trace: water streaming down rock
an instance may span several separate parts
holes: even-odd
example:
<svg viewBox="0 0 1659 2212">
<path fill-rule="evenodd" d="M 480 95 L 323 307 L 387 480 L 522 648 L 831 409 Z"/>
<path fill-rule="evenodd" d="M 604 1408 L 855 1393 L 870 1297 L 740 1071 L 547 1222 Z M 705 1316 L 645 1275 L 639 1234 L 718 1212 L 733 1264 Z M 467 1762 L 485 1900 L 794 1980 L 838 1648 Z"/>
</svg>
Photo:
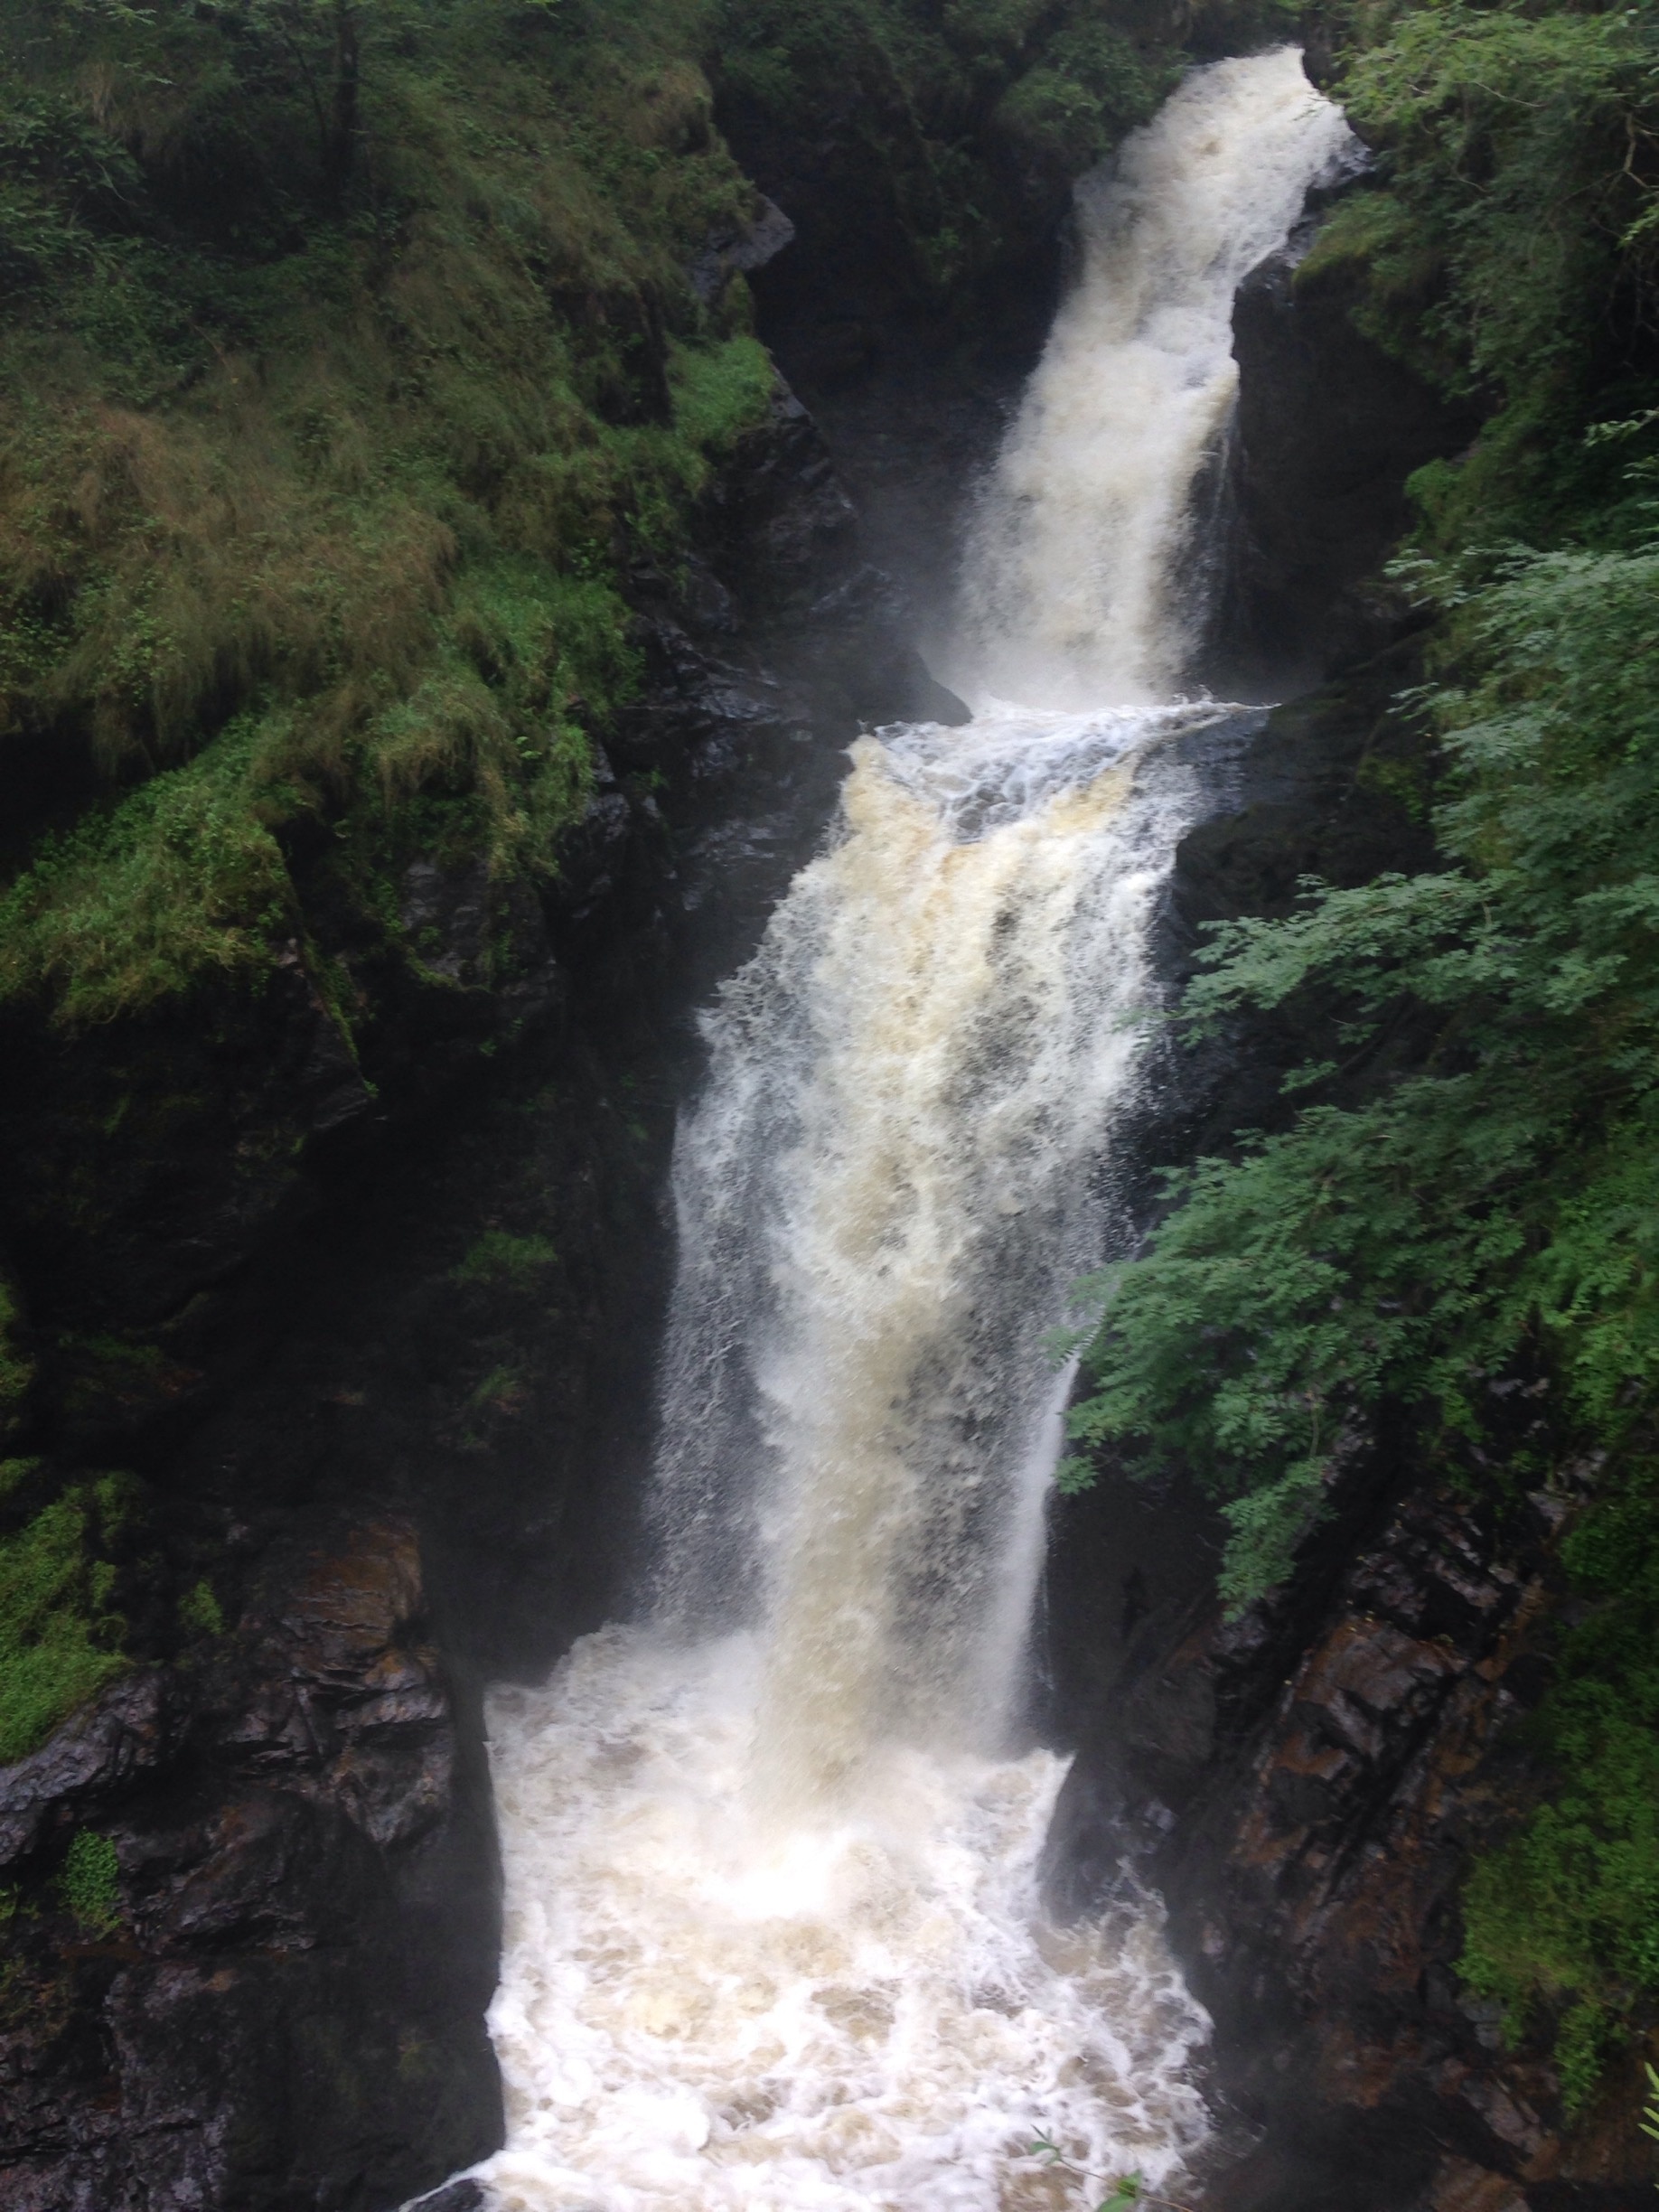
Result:
<svg viewBox="0 0 1659 2212">
<path fill-rule="evenodd" d="M 859 742 L 830 847 L 798 876 L 755 958 L 708 1017 L 711 1072 L 676 1152 L 680 1263 L 665 1373 L 656 1506 L 661 1560 L 648 1623 L 585 1639 L 544 1690 L 497 1692 L 489 1717 L 507 1877 L 508 1947 L 492 2025 L 510 2095 L 510 2144 L 484 2171 L 501 2207 L 1000 2212 L 1078 2201 L 1078 2185 L 1024 2155 L 1043 2131 L 1090 2169 L 1168 2176 L 1204 2130 L 1187 2062 L 1205 2027 L 1162 1948 L 1149 1901 L 1064 1933 L 1043 1925 L 1034 1870 L 1064 1762 L 1010 1742 L 1063 1388 L 1042 1354 L 1073 1278 L 1101 1257 L 1110 1224 L 1109 1128 L 1135 1083 L 1149 910 L 1195 796 L 1168 740 L 1226 709 L 1142 704 L 1036 710 L 985 700 L 966 729 L 898 728 Z M 1201 70 L 1126 151 L 1092 217 L 1096 247 L 1010 443 L 973 558 L 981 670 L 1045 694 L 1135 699 L 1180 661 L 1171 566 L 1210 432 L 1233 283 L 1288 228 L 1345 134 L 1285 51 Z M 1059 405 L 1086 360 L 1101 391 L 1139 390 L 1148 418 Z M 1053 607 L 1065 545 L 1088 586 Z M 1148 344 L 1178 365 L 1161 383 L 1144 373 Z"/>
<path fill-rule="evenodd" d="M 1186 806 L 1186 776 L 1171 764 L 1136 781 L 1122 763 L 1151 738 L 1214 717 L 1213 708 L 1058 717 L 1003 708 L 961 732 L 907 728 L 857 746 L 837 841 L 798 877 L 757 958 L 727 989 L 710 1025 L 714 1063 L 705 1097 L 683 1129 L 677 1173 L 681 1256 L 661 1489 L 668 1616 L 730 1618 L 733 1590 L 746 1573 L 765 1630 L 756 1778 L 781 1811 L 836 1801 L 874 1749 L 896 1737 L 942 1748 L 1002 1749 L 1040 1540 L 1038 1502 L 1049 1471 L 1030 1448 L 1055 1387 L 1041 1339 L 1063 1315 L 1068 1284 L 1099 1256 L 1101 1132 L 1135 1062 L 1146 908 Z"/>
<path fill-rule="evenodd" d="M 1083 182 L 1075 198 L 1083 262 L 979 506 L 967 567 L 962 642 L 946 679 L 972 698 L 992 691 L 1058 707 L 1167 698 L 1182 679 L 1209 579 L 1203 505 L 1192 494 L 1222 441 L 1237 388 L 1230 316 L 1238 285 L 1292 230 L 1309 191 L 1356 167 L 1361 149 L 1338 110 L 1309 87 L 1298 50 L 1290 47 L 1194 72 L 1148 129 L 1131 136 L 1113 166 Z"/>
</svg>

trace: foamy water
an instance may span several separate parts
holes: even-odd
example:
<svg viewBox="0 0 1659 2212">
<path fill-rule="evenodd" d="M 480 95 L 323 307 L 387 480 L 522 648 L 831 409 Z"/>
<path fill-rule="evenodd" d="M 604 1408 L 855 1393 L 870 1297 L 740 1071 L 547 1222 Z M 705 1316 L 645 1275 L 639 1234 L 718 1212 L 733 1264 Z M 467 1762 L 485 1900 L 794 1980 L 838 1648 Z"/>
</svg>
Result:
<svg viewBox="0 0 1659 2212">
<path fill-rule="evenodd" d="M 501 2211 L 1013 2212 L 1097 2201 L 1102 2190 L 1031 2156 L 1041 2135 L 1092 2174 L 1170 2182 L 1206 2127 L 1191 2066 L 1208 2028 L 1165 1950 L 1158 1903 L 1129 1889 L 1100 1918 L 1061 1931 L 1044 1920 L 1036 1869 L 1064 1761 L 1018 1739 L 1026 1636 L 1067 1382 L 1043 1355 L 1073 1281 L 1113 1248 L 1112 1133 L 1140 1083 L 1151 914 L 1198 796 L 1178 741 L 1230 709 L 1168 699 L 1184 651 L 1182 566 L 1192 491 L 1223 414 L 1232 290 L 1339 156 L 1346 128 L 1284 51 L 1196 72 L 1090 200 L 1090 254 L 989 493 L 972 559 L 965 651 L 985 680 L 970 726 L 887 729 L 857 745 L 837 826 L 707 1017 L 709 1074 L 676 1144 L 678 1274 L 662 1376 L 662 1437 L 651 1504 L 658 1561 L 642 1623 L 585 1639 L 543 1688 L 493 1692 L 488 1718 L 506 1878 L 506 1954 L 491 2024 L 508 2095 L 508 2146 L 479 2171 Z"/>
<path fill-rule="evenodd" d="M 1044 1926 L 1032 1874 L 1064 1764 L 1045 1751 L 1004 1762 L 888 1746 L 829 1821 L 771 1830 L 749 1813 L 746 1785 L 765 1654 L 751 1636 L 689 1649 L 616 1629 L 584 1643 L 560 1675 L 555 1694 L 503 1694 L 491 1711 L 504 1832 L 535 1843 L 509 1852 L 508 1971 L 491 2023 L 509 2086 L 510 2147 L 488 2169 L 496 2201 L 518 2212 L 556 2207 L 732 2207 L 734 2212 L 959 2212 L 1071 2204 L 1076 2191 L 1024 2155 L 1039 2122 L 1098 2170 L 1168 2174 L 1204 2123 L 1183 2063 L 1201 2024 L 1144 1909 L 1062 1934 Z"/>
<path fill-rule="evenodd" d="M 683 1123 L 675 1168 L 681 1262 L 667 1361 L 670 1409 L 656 1498 L 665 1565 L 661 1612 L 680 1622 L 723 1617 L 739 1576 L 766 1623 L 756 1778 L 787 1812 L 832 1797 L 895 1733 L 931 1745 L 998 1748 L 1008 1724 L 1041 1544 L 1041 1499 L 1053 1462 L 1032 1448 L 1055 1391 L 1041 1339 L 1063 1313 L 1068 1285 L 1100 1257 L 1102 1133 L 1139 1059 L 1147 914 L 1193 798 L 1189 777 L 1144 748 L 1216 710 L 1076 717 L 1035 734 L 1022 710 L 983 717 L 963 734 L 907 729 L 856 746 L 837 839 L 794 882 L 755 959 L 725 991 L 708 1023 L 712 1064 L 705 1094 Z"/>
<path fill-rule="evenodd" d="M 1080 186 L 1076 208 L 1084 255 L 1083 278 L 1064 303 L 980 509 L 967 570 L 968 616 L 948 679 L 971 698 L 988 690 L 1062 708 L 1164 698 L 1179 684 L 1209 578 L 1203 513 L 1193 507 L 1194 483 L 1218 451 L 1237 390 L 1230 314 L 1242 278 L 1287 238 L 1312 186 L 1333 181 L 1355 164 L 1359 146 L 1338 109 L 1309 86 L 1294 47 L 1195 70 L 1150 127 L 1128 139 L 1114 167 Z"/>
</svg>

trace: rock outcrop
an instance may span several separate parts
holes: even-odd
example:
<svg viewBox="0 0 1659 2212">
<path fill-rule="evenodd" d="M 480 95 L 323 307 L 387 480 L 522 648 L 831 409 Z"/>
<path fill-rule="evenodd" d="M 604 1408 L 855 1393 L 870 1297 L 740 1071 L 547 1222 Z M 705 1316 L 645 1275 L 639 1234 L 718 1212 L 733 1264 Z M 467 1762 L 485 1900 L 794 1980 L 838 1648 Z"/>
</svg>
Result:
<svg viewBox="0 0 1659 2212">
<path fill-rule="evenodd" d="M 499 2089 L 481 2015 L 493 1982 L 494 1856 L 492 1813 L 476 1739 L 430 1636 L 417 1541 L 408 1523 L 370 1521 L 272 1552 L 242 1622 L 192 1667 L 150 1667 L 117 1682 L 33 1757 L 0 1774 L 0 1878 L 17 1885 L 0 2007 L 0 2205 L 13 2212 L 154 2212 L 154 2207 L 391 2203 L 492 2145 L 500 2129 Z M 78 1834 L 113 1845 L 114 1878 L 93 1897 L 65 1881 L 65 1850 Z"/>
<path fill-rule="evenodd" d="M 1514 1733 L 1549 1677 L 1547 1626 L 1559 1596 L 1552 1549 L 1571 1500 L 1540 1493 L 1506 1512 L 1486 1510 L 1378 1464 L 1359 1475 L 1345 1530 L 1368 1511 L 1373 1525 L 1354 1551 L 1329 1541 L 1285 1598 L 1227 1623 L 1209 1599 L 1146 1619 L 1132 1636 L 1061 1801 L 1053 1847 L 1054 1884 L 1063 1905 L 1127 1877 L 1149 1882 L 1168 1902 L 1171 1936 L 1191 1984 L 1215 2019 L 1214 2082 L 1236 2132 L 1205 2199 L 1235 2212 L 1310 2212 L 1335 2200 L 1388 2212 L 1633 2212 L 1652 2192 L 1651 2160 L 1636 2123 L 1642 2076 L 1633 2057 L 1582 2124 L 1564 2126 L 1559 2082 L 1547 2063 L 1506 2050 L 1495 2008 L 1472 1996 L 1455 1971 L 1463 1941 L 1457 1899 L 1469 1856 L 1526 1802 L 1527 1771 Z"/>
<path fill-rule="evenodd" d="M 1411 511 L 1405 486 L 1412 471 L 1466 448 L 1479 426 L 1479 409 L 1435 391 L 1359 330 L 1352 315 L 1360 293 L 1352 267 L 1301 270 L 1313 234 L 1312 224 L 1290 247 L 1262 262 L 1240 286 L 1233 314 L 1233 350 L 1240 367 L 1239 397 L 1215 504 L 1225 535 L 1222 589 L 1214 610 L 1205 656 L 1207 679 L 1224 695 L 1287 696 L 1384 642 L 1388 630 L 1387 603 L 1377 604 L 1376 572 L 1410 526 Z"/>
</svg>

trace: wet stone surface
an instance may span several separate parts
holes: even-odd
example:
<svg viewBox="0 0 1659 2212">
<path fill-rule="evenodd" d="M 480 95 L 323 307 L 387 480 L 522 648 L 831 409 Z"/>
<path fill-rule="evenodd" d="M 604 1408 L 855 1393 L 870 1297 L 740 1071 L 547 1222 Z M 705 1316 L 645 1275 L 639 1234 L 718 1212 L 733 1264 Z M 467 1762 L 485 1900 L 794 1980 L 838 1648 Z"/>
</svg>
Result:
<svg viewBox="0 0 1659 2212">
<path fill-rule="evenodd" d="M 201 1665 L 119 1681 L 36 1757 L 7 1771 L 0 1786 L 10 1877 L 23 1885 L 0 2014 L 0 2200 L 9 2212 L 396 2201 L 464 2142 L 485 2151 L 498 2124 L 494 2067 L 480 2017 L 492 1978 L 485 1948 L 495 1882 L 492 1822 L 483 1776 L 460 1751 L 453 1688 L 428 1636 L 417 1540 L 407 1523 L 378 1521 L 271 1560 L 244 1620 Z M 72 1834 L 89 1829 L 113 1846 L 118 1872 L 110 1897 L 76 1913 L 52 1875 Z"/>
</svg>

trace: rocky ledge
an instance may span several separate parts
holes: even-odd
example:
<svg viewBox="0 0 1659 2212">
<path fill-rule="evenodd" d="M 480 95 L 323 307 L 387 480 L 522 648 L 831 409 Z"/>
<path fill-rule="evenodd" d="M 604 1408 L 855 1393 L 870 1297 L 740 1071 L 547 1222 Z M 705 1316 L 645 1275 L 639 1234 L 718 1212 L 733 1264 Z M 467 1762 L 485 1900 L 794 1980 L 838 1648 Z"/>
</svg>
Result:
<svg viewBox="0 0 1659 2212">
<path fill-rule="evenodd" d="M 1564 2125 L 1559 2081 L 1547 2063 L 1506 2052 L 1494 2007 L 1470 1995 L 1455 1971 L 1463 1941 L 1457 1898 L 1469 1858 L 1524 1801 L 1525 1768 L 1514 1732 L 1548 1680 L 1546 1626 L 1559 1596 L 1552 1553 L 1571 1499 L 1541 1493 L 1500 1514 L 1426 1486 L 1399 1487 L 1396 1469 L 1369 1467 L 1289 1597 L 1228 1622 L 1209 1604 L 1147 1616 L 1128 1639 L 1120 1670 L 1067 1784 L 1054 1836 L 1053 1879 L 1068 1907 L 1125 1878 L 1150 1884 L 1167 1900 L 1171 1937 L 1191 1983 L 1214 2019 L 1214 2079 L 1228 2129 L 1208 2201 L 1234 2212 L 1308 2212 L 1334 2201 L 1400 2212 L 1630 2212 L 1652 2200 L 1651 2162 L 1637 2126 L 1642 2070 L 1634 2056 L 1584 2122 Z M 1358 1516 L 1373 1523 L 1355 1550 L 1340 1542 Z"/>
</svg>

